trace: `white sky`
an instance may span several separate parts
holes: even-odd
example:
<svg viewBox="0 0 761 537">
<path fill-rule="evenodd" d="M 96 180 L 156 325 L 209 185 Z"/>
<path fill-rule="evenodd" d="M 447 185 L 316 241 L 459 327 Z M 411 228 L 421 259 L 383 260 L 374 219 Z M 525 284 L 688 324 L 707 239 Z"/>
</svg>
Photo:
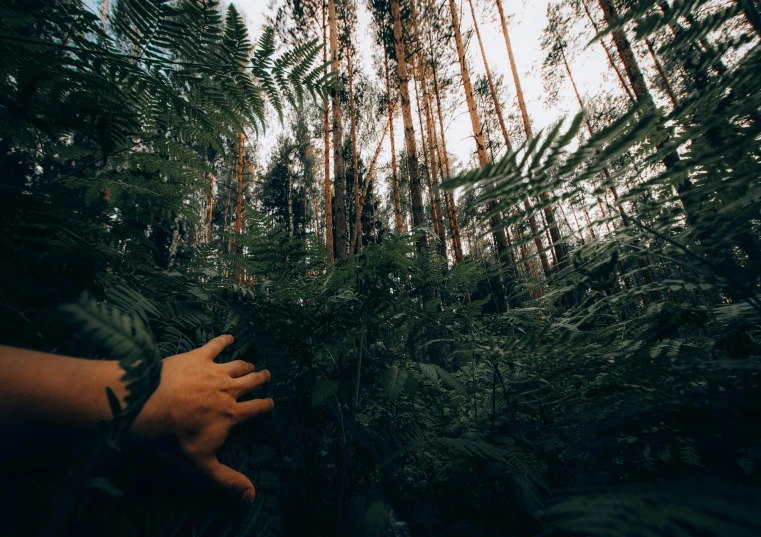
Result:
<svg viewBox="0 0 761 537">
<path fill-rule="evenodd" d="M 538 131 L 563 116 L 575 113 L 578 109 L 570 84 L 566 81 L 560 100 L 549 109 L 544 101 L 544 89 L 541 77 L 542 52 L 540 46 L 541 33 L 546 24 L 546 11 L 549 0 L 513 0 L 503 2 L 517 65 L 534 130 Z M 505 45 L 493 0 L 475 0 L 476 13 L 490 67 L 494 76 L 503 74 L 509 92 L 508 105 L 516 106 L 514 98 L 515 92 Z M 583 99 L 588 94 L 592 95 L 611 80 L 603 50 L 599 45 L 594 45 L 572 61 L 571 68 Z M 465 103 L 464 91 L 459 92 L 460 104 L 456 113 L 449 121 L 446 134 L 449 152 L 455 154 L 461 163 L 468 164 L 475 149 L 470 121 Z M 235 5 L 245 14 L 253 39 L 258 36 L 266 14 L 273 14 L 279 0 L 235 0 Z M 359 26 L 356 33 L 363 63 L 359 67 L 372 77 L 373 71 L 371 60 L 374 47 L 369 27 L 370 15 L 360 0 L 358 4 Z M 485 72 L 475 33 L 469 43 L 468 58 L 472 81 Z M 473 24 L 467 2 L 459 1 L 462 34 L 472 30 Z M 395 124 L 397 148 L 403 147 L 403 127 L 400 116 Z M 381 160 L 389 158 L 390 151 L 384 149 Z M 587 30 L 586 41 L 592 37 L 591 30 Z M 264 139 L 263 146 L 268 146 L 269 140 Z M 373 156 L 369 154 L 363 157 L 368 160 Z M 273 131 L 266 138 L 276 136 Z M 518 113 L 517 109 L 505 113 Z M 368 148 L 366 152 L 371 153 L 374 149 Z"/>
</svg>

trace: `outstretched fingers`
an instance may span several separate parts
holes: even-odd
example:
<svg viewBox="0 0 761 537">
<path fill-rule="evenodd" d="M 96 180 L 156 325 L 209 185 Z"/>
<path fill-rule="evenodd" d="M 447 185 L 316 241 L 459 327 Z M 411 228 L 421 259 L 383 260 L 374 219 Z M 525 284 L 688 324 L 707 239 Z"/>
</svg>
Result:
<svg viewBox="0 0 761 537">
<path fill-rule="evenodd" d="M 255 371 L 255 366 L 248 362 L 241 360 L 237 360 L 219 365 L 223 369 L 233 378 L 237 378 L 242 377 L 251 373 Z"/>
<path fill-rule="evenodd" d="M 213 361 L 223 350 L 234 342 L 234 339 L 232 335 L 222 335 L 212 339 L 202 347 L 199 349 L 209 361 Z"/>
<path fill-rule="evenodd" d="M 239 390 L 239 397 L 254 390 L 260 387 L 271 380 L 271 373 L 267 370 L 263 370 L 260 372 L 253 372 L 243 376 L 233 379 Z"/>
<path fill-rule="evenodd" d="M 255 489 L 249 478 L 227 466 L 220 463 L 215 457 L 211 457 L 209 460 L 200 466 L 201 470 L 205 473 L 215 482 L 230 492 L 236 498 L 243 503 L 248 504 L 254 503 L 255 495 Z"/>
<path fill-rule="evenodd" d="M 270 397 L 265 399 L 255 399 L 238 403 L 239 416 L 238 423 L 243 422 L 260 415 L 269 412 L 274 409 L 274 401 Z"/>
</svg>

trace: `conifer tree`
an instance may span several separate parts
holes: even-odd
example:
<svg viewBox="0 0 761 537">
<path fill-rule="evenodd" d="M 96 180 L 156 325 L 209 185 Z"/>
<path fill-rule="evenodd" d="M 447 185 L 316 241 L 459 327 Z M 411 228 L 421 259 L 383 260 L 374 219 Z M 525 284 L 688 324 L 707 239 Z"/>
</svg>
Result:
<svg viewBox="0 0 761 537">
<path fill-rule="evenodd" d="M 415 0 L 410 0 L 410 13 L 414 35 L 416 52 L 414 56 L 415 66 L 415 87 L 422 144 L 428 181 L 434 228 L 439 238 L 441 255 L 445 259 L 447 258 L 445 213 L 449 212 L 449 207 L 441 204 L 441 197 L 438 187 L 438 175 L 439 165 L 437 153 L 437 144 L 433 129 L 433 124 L 427 78 L 423 39 L 420 30 Z M 457 246 L 453 244 L 456 263 L 460 261 Z M 422 107 L 418 93 L 418 80 L 422 90 Z M 423 121 L 423 115 L 425 119 L 425 127 Z M 428 144 L 426 146 L 426 135 Z"/>
<path fill-rule="evenodd" d="M 407 165 L 409 175 L 410 193 L 412 204 L 412 220 L 414 228 L 425 225 L 421 180 L 416 141 L 412 116 L 407 61 L 406 43 L 401 17 L 400 0 L 391 0 L 390 5 L 393 22 L 394 48 L 397 65 L 397 72 L 404 130 Z M 418 248 L 424 248 L 427 244 L 427 239 L 424 233 L 418 242 Z"/>
<path fill-rule="evenodd" d="M 461 75 L 476 145 L 476 151 L 480 166 L 485 166 L 489 161 L 486 150 L 481 122 L 476 106 L 467 62 L 460 28 L 458 10 L 454 0 L 450 0 L 449 5 L 456 48 L 459 61 Z M 495 214 L 491 218 L 491 226 L 495 229 L 494 236 L 500 258 L 510 249 L 504 231 L 500 229 L 500 216 Z"/>
<path fill-rule="evenodd" d="M 548 25 L 545 31 L 546 37 L 542 43 L 544 47 L 549 49 L 549 53 L 543 65 L 544 69 L 555 69 L 560 66 L 565 71 L 580 109 L 584 115 L 584 122 L 590 138 L 595 134 L 584 102 L 580 94 L 569 64 L 567 36 L 569 29 L 570 19 L 564 16 L 559 5 L 551 3 L 548 7 L 547 13 Z M 631 223 L 622 205 L 618 203 L 618 193 L 615 185 L 609 184 L 608 188 L 612 195 L 624 226 L 629 227 Z M 602 170 L 608 183 L 610 183 L 611 175 L 610 169 L 606 166 Z"/>
<path fill-rule="evenodd" d="M 324 139 L 324 191 L 325 213 L 325 243 L 332 263 L 334 258 L 335 246 L 334 242 L 333 195 L 333 189 L 330 178 L 330 101 L 326 100 L 324 106 L 324 117 L 323 121 Z M 327 37 L 328 27 L 327 17 L 328 9 L 327 0 L 323 0 L 322 15 L 323 39 L 323 62 L 327 63 L 328 41 Z"/>
<path fill-rule="evenodd" d="M 388 56 L 384 48 L 383 54 L 384 62 L 384 70 L 386 85 L 387 106 L 390 129 L 390 146 L 392 177 L 392 185 L 394 200 L 394 217 L 396 228 L 396 232 L 400 234 L 404 232 L 404 222 L 401 205 L 401 196 L 395 144 L 394 126 L 395 108 L 396 97 L 392 93 L 391 78 L 389 69 Z"/>
<path fill-rule="evenodd" d="M 349 239 L 349 231 L 347 221 L 345 170 L 343 151 L 343 123 L 340 90 L 335 90 L 332 96 L 332 120 L 335 204 L 334 221 L 334 251 L 339 259 L 348 255 Z M 331 71 L 335 76 L 339 75 L 340 61 L 338 26 L 336 4 L 336 0 L 328 0 L 328 10 L 330 33 L 331 65 Z"/>
<path fill-rule="evenodd" d="M 533 138 L 533 130 L 529 116 L 515 60 L 502 4 L 502 0 L 495 0 L 498 9 L 503 35 L 514 80 L 519 107 L 527 139 Z M 555 223 L 554 208 L 550 205 L 544 208 L 544 216 L 548 225 L 555 256 L 561 269 L 568 265 L 567 253 L 558 227 Z M 529 219 L 537 248 L 541 252 L 543 248 L 538 233 L 538 227 L 532 214 Z M 540 257 L 546 276 L 550 278 L 551 270 L 546 257 Z M 548 199 L 548 192 L 540 192 L 539 196 L 542 201 Z M 529 200 L 524 200 L 525 209 L 530 212 Z"/>
<path fill-rule="evenodd" d="M 611 31 L 617 51 L 625 69 L 638 103 L 643 104 L 650 112 L 655 113 L 656 107 L 655 102 L 649 90 L 630 43 L 623 29 L 618 28 Z M 686 176 L 676 187 L 688 216 L 693 216 L 697 210 L 694 197 L 690 192 L 692 188 L 692 180 Z M 612 0 L 598 0 L 606 22 L 611 29 L 619 16 Z M 664 165 L 670 169 L 675 167 L 680 159 L 676 152 L 672 151 L 667 154 L 663 160 Z"/>
</svg>

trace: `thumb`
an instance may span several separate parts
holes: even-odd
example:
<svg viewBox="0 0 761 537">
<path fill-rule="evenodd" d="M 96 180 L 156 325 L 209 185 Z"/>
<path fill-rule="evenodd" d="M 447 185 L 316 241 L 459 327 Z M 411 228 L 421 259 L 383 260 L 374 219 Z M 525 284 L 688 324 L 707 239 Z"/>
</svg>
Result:
<svg viewBox="0 0 761 537">
<path fill-rule="evenodd" d="M 241 473 L 236 471 L 229 467 L 222 464 L 214 457 L 202 469 L 212 480 L 227 490 L 236 498 L 241 502 L 245 504 L 252 504 L 255 498 L 255 489 L 252 483 L 246 476 Z"/>
</svg>

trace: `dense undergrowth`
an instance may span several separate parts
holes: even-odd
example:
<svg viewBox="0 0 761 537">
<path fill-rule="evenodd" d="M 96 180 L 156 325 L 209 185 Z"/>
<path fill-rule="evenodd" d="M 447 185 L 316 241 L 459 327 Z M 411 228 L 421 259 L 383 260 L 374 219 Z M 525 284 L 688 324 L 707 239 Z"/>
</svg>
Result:
<svg viewBox="0 0 761 537">
<path fill-rule="evenodd" d="M 271 33 L 264 33 L 249 64 L 246 30 L 232 7 L 224 18 L 215 3 L 116 1 L 108 33 L 101 30 L 100 20 L 75 1 L 8 2 L 0 10 L 1 209 L 0 320 L 2 343 L 91 358 L 119 358 L 132 375 L 133 401 L 104 433 L 111 441 L 68 443 L 39 454 L 53 469 L 2 485 L 3 534 L 132 535 L 552 535 L 721 536 L 761 534 L 759 344 L 761 254 L 758 237 L 761 82 L 758 38 L 730 37 L 693 60 L 702 84 L 669 113 L 643 102 L 577 147 L 581 115 L 538 136 L 500 161 L 451 180 L 449 186 L 475 192 L 474 205 L 510 215 L 502 224 L 524 221 L 528 213 L 508 209 L 539 191 L 570 197 L 596 176 L 598 192 L 624 180 L 632 182 L 620 201 L 634 208 L 629 224 L 593 241 L 566 240 L 566 258 L 549 282 L 517 280 L 510 263 L 474 257 L 448 267 L 433 248 L 419 250 L 415 234 L 385 234 L 382 240 L 332 264 L 316 236 L 296 237 L 248 205 L 245 234 L 226 233 L 220 224 L 211 240 L 201 240 L 197 217 L 211 173 L 224 173 L 237 131 L 263 126 L 265 101 L 279 108 L 331 91 L 314 42 L 277 57 Z M 243 358 L 271 371 L 275 382 L 264 390 L 278 402 L 274 413 L 236 431 L 221 457 L 251 477 L 258 490 L 257 501 L 247 510 L 180 483 L 172 470 L 129 447 L 112 450 L 158 379 L 160 358 L 187 351 L 226 331 L 237 340 L 224 359 Z M 704 1 L 676 1 L 671 20 L 643 0 L 627 11 L 640 39 Z M 738 15 L 733 3 L 703 25 L 696 23 L 670 46 L 689 48 L 722 21 Z M 715 64 L 726 51 L 737 52 L 732 66 L 718 71 Z M 504 282 L 504 295 L 495 295 L 494 278 Z M 241 75 L 242 65 L 254 70 L 255 78 Z M 60 440 L 39 438 L 41 448 Z M 676 163 L 660 164 L 678 151 Z"/>
</svg>

